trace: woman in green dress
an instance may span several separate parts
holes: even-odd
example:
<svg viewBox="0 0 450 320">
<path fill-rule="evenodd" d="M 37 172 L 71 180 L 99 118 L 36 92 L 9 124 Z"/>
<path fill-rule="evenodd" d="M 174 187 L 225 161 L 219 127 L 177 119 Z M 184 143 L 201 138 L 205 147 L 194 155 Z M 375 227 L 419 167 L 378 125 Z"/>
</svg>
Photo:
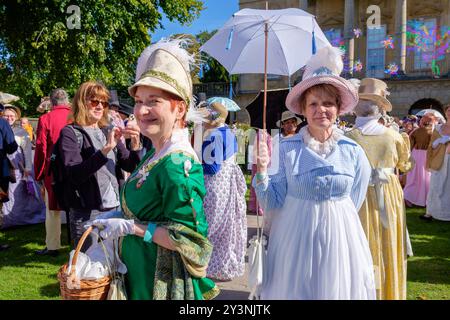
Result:
<svg viewBox="0 0 450 320">
<path fill-rule="evenodd" d="M 160 42 L 147 48 L 141 55 L 138 61 L 135 84 L 129 88 L 129 93 L 135 100 L 134 114 L 141 133 L 151 139 L 153 146 L 127 181 L 121 194 L 122 218 L 96 219 L 91 224 L 102 227 L 100 234 L 103 238 L 121 238 L 120 255 L 128 270 L 125 279 L 128 299 L 193 299 L 198 300 L 214 298 L 220 292 L 214 282 L 206 277 L 206 271 L 213 247 L 206 237 L 208 227 L 203 208 L 203 200 L 205 193 L 202 165 L 189 141 L 188 131 L 185 127 L 187 109 L 192 103 L 192 82 L 189 71 L 189 63 L 192 59 L 186 51 L 180 48 L 180 40 Z"/>
</svg>

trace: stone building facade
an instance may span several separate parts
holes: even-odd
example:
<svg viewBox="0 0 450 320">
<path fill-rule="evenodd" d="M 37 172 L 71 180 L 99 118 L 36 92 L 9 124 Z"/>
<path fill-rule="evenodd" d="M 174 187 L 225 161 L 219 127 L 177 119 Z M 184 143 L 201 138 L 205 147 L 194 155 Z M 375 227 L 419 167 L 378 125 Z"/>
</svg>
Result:
<svg viewBox="0 0 450 320">
<path fill-rule="evenodd" d="M 268 9 L 301 8 L 316 16 L 317 22 L 333 45 L 346 47 L 346 70 L 343 76 L 350 78 L 376 77 L 387 81 L 390 93 L 389 98 L 393 105 L 392 115 L 402 117 L 413 111 L 430 107 L 440 110 L 443 105 L 450 103 L 450 47 L 446 48 L 450 42 L 450 0 L 268 0 Z M 240 75 L 236 90 L 238 103 L 245 108 L 263 88 L 264 84 L 262 75 Z M 288 78 L 284 76 L 269 76 L 268 89 L 288 88 Z M 239 0 L 239 8 L 266 9 L 266 0 Z M 390 63 L 398 67 L 398 75 L 392 75 L 385 71 Z M 384 48 L 380 41 L 385 40 L 392 36 L 394 48 Z M 301 79 L 301 70 L 290 77 L 292 86 Z M 380 25 L 377 29 L 369 28 L 376 20 L 377 8 L 379 8 Z M 362 36 L 356 37 L 354 29 L 361 29 Z M 363 66 L 361 70 L 354 70 L 358 63 Z M 412 42 L 418 39 L 419 44 L 416 49 Z M 238 118 L 244 120 L 245 110 Z"/>
</svg>

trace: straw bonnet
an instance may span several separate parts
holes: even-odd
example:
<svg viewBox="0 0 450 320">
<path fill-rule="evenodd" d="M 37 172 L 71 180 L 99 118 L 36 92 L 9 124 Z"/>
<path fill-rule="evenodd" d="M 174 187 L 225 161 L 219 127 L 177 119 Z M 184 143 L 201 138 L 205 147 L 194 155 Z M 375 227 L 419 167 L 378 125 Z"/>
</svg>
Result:
<svg viewBox="0 0 450 320">
<path fill-rule="evenodd" d="M 41 98 L 41 102 L 37 108 L 36 109 L 38 112 L 43 113 L 51 110 L 52 104 L 50 100 L 50 97 L 46 96 L 46 97 Z"/>
<path fill-rule="evenodd" d="M 390 94 L 387 88 L 387 84 L 383 81 L 378 79 L 372 78 L 365 78 L 361 80 L 358 92 L 360 99 L 373 101 L 377 103 L 378 106 L 388 112 L 392 111 L 392 104 L 388 101 L 386 97 Z"/>
<path fill-rule="evenodd" d="M 8 108 L 9 109 L 15 112 L 17 117 L 17 119 L 18 121 L 21 117 L 21 112 L 19 108 L 13 105 L 9 104 L 4 104 L 4 110 L 5 112 Z"/>
<path fill-rule="evenodd" d="M 203 116 L 203 121 L 213 126 L 218 126 L 224 123 L 228 115 L 228 111 L 226 107 L 222 104 L 218 102 L 214 102 L 210 103 L 206 102 L 202 102 L 197 109 L 197 112 Z"/>
<path fill-rule="evenodd" d="M 147 86 L 160 89 L 173 94 L 185 101 L 188 107 L 193 103 L 193 99 L 192 95 L 193 91 L 192 80 L 190 74 L 190 66 L 194 61 L 194 57 L 181 47 L 186 41 L 182 39 L 176 39 L 174 40 L 162 40 L 157 43 L 146 48 L 142 53 L 138 60 L 136 71 L 135 83 L 128 89 L 129 94 L 134 97 L 138 86 Z"/>
<path fill-rule="evenodd" d="M 297 123 L 297 125 L 301 123 L 302 121 L 301 119 L 296 116 L 293 112 L 289 111 L 286 111 L 282 113 L 281 120 L 278 120 L 276 123 L 277 127 L 281 127 L 282 122 L 283 122 L 290 119 L 296 119 Z"/>
<path fill-rule="evenodd" d="M 315 55 L 313 55 L 307 63 L 305 69 L 301 82 L 299 83 L 291 90 L 286 99 L 286 105 L 289 110 L 297 114 L 302 114 L 299 100 L 301 96 L 307 89 L 320 84 L 328 84 L 332 85 L 339 90 L 342 103 L 339 113 L 340 115 L 348 113 L 352 111 L 358 102 L 358 95 L 356 87 L 349 81 L 339 76 L 343 70 L 342 51 L 338 48 L 329 46 L 319 49 Z"/>
</svg>

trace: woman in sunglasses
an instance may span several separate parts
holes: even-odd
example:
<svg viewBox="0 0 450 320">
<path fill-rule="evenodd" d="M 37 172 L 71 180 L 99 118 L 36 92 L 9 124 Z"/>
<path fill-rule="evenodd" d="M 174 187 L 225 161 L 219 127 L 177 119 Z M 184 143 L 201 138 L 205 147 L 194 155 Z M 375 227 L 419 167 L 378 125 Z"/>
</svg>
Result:
<svg viewBox="0 0 450 320">
<path fill-rule="evenodd" d="M 62 129 L 60 136 L 59 151 L 64 167 L 66 183 L 64 193 L 66 202 L 69 207 L 70 233 L 74 246 L 76 246 L 84 231 L 83 225 L 89 220 L 100 214 L 116 210 L 120 207 L 119 194 L 119 186 L 116 174 L 116 166 L 128 172 L 132 172 L 140 161 L 139 152 L 140 147 L 139 130 L 134 128 L 121 129 L 117 127 L 111 127 L 108 122 L 109 92 L 102 84 L 95 82 L 84 82 L 74 96 L 72 108 L 73 114 L 73 123 Z M 129 151 L 119 139 L 123 136 L 132 140 Z M 82 250 L 86 250 L 90 246 L 91 242 L 87 239 Z"/>
</svg>

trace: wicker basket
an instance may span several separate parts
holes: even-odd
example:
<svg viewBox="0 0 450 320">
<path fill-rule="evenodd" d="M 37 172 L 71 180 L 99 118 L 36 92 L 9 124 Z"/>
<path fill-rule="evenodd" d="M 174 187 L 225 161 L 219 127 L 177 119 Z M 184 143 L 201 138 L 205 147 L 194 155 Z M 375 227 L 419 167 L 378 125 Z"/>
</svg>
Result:
<svg viewBox="0 0 450 320">
<path fill-rule="evenodd" d="M 74 279 L 75 273 L 75 267 L 79 253 L 83 244 L 87 237 L 93 229 L 91 225 L 83 234 L 75 250 L 72 261 L 71 271 L 70 275 L 67 274 L 68 264 L 63 265 L 60 269 L 57 276 L 60 284 L 60 289 L 62 300 L 106 300 L 112 279 L 110 275 L 96 280 L 79 280 L 79 284 L 74 288 L 70 285 L 71 279 Z"/>
</svg>

